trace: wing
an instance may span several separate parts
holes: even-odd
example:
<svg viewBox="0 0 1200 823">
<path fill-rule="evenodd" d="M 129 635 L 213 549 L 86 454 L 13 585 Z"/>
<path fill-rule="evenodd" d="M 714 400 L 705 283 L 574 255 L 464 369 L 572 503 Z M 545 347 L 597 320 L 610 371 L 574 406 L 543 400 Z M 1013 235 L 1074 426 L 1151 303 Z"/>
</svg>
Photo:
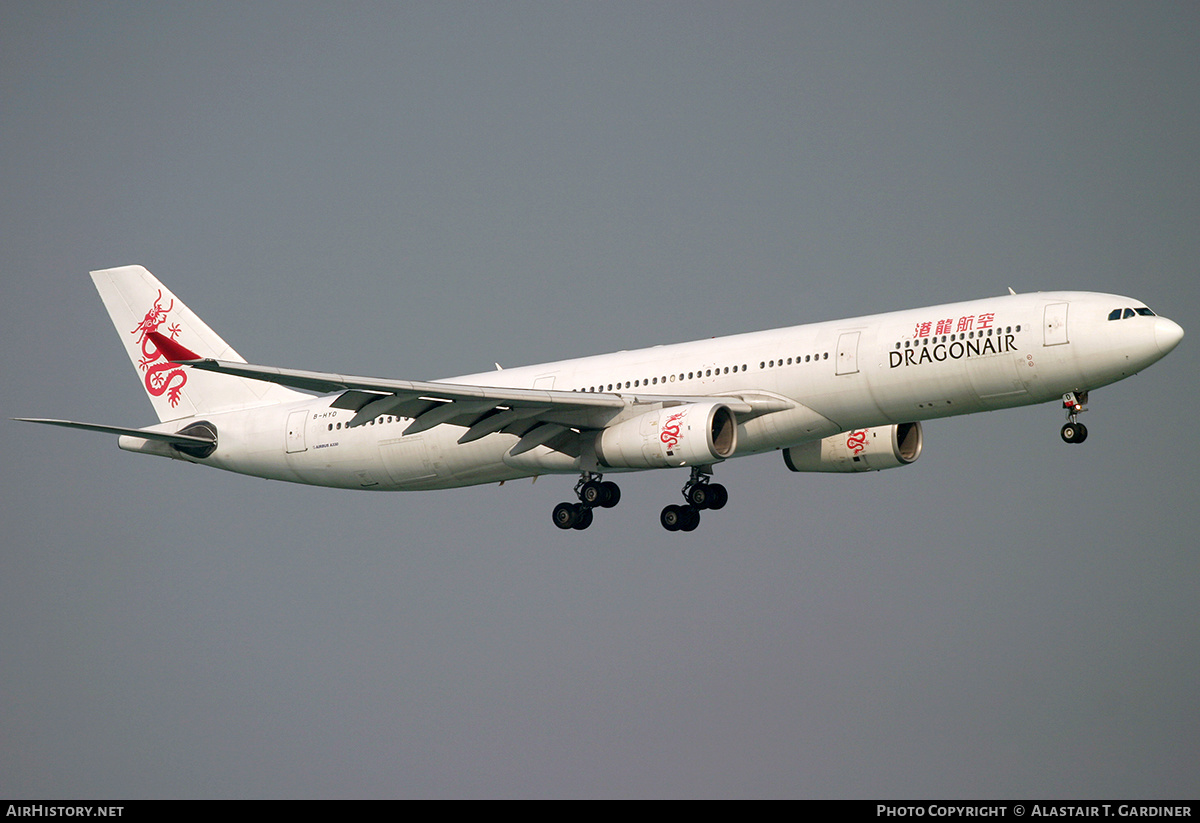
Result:
<svg viewBox="0 0 1200 823">
<path fill-rule="evenodd" d="M 499 431 L 515 434 L 522 439 L 509 452 L 515 456 L 540 445 L 571 452 L 570 443 L 581 430 L 601 430 L 615 421 L 654 408 L 714 400 L 712 396 L 605 393 L 481 386 L 437 381 L 406 381 L 280 368 L 202 358 L 175 341 L 154 331 L 149 335 L 170 361 L 198 369 L 280 384 L 287 387 L 324 394 L 343 392 L 331 406 L 357 412 L 348 425 L 356 427 L 384 414 L 413 419 L 403 434 L 415 434 L 445 423 L 467 428 L 457 442 L 468 443 Z M 793 403 L 779 397 L 747 393 L 720 397 L 741 420 L 794 407 Z"/>
</svg>

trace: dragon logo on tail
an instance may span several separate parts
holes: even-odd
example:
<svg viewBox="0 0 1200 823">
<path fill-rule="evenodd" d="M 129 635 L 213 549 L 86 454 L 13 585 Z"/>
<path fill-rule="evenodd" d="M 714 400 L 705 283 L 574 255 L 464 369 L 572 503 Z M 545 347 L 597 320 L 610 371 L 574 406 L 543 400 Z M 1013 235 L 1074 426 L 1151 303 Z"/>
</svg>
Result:
<svg viewBox="0 0 1200 823">
<path fill-rule="evenodd" d="M 157 331 L 166 320 L 173 307 L 174 301 L 165 309 L 161 306 L 162 293 L 161 288 L 154 303 L 137 327 L 130 334 L 140 334 L 141 358 L 138 364 L 139 368 L 146 372 L 144 382 L 146 390 L 155 398 L 166 394 L 171 407 L 178 405 L 182 389 L 188 378 L 186 372 L 175 364 L 170 363 L 148 336 L 150 332 Z M 181 331 L 179 323 L 173 323 L 166 329 L 172 339 L 176 339 Z"/>
</svg>

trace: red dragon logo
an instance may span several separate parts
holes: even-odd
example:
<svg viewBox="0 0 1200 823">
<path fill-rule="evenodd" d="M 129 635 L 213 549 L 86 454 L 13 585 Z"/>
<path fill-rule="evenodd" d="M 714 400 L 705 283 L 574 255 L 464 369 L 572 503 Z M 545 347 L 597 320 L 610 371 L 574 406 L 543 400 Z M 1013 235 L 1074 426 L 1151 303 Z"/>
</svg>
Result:
<svg viewBox="0 0 1200 823">
<path fill-rule="evenodd" d="M 165 393 L 171 406 L 175 407 L 179 402 L 181 390 L 187 381 L 187 375 L 185 371 L 167 360 L 148 336 L 149 332 L 157 331 L 173 308 L 173 298 L 167 309 L 161 308 L 161 288 L 153 305 L 141 322 L 131 333 L 141 335 L 139 339 L 142 357 L 138 364 L 146 373 L 144 382 L 146 390 L 154 397 L 159 397 Z M 171 338 L 175 339 L 181 331 L 179 324 L 173 323 L 167 329 Z"/>
<path fill-rule="evenodd" d="M 667 446 L 669 450 L 673 450 L 677 445 L 680 439 L 681 427 L 678 421 L 685 416 L 685 412 L 681 411 L 669 417 L 663 426 L 660 435 L 660 440 Z"/>
<path fill-rule="evenodd" d="M 847 448 L 857 456 L 867 447 L 867 429 L 861 430 L 853 430 L 848 433 L 846 442 Z"/>
</svg>

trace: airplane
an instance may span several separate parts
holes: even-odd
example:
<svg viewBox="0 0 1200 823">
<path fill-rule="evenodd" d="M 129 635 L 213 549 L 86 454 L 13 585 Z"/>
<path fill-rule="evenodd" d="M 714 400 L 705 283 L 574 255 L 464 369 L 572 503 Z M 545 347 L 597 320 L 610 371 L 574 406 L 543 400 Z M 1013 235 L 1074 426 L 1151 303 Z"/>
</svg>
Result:
<svg viewBox="0 0 1200 823">
<path fill-rule="evenodd" d="M 667 468 L 689 469 L 682 503 L 662 508 L 659 523 L 669 531 L 694 531 L 703 511 L 724 508 L 729 491 L 712 480 L 714 465 L 733 458 L 778 450 L 792 472 L 864 472 L 910 465 L 923 453 L 922 421 L 1062 399 L 1067 421 L 1059 432 L 1064 443 L 1083 443 L 1088 429 L 1078 421 L 1092 390 L 1119 381 L 1160 360 L 1180 343 L 1184 329 L 1128 296 L 1070 291 L 1009 295 L 675 344 L 422 382 L 341 375 L 249 364 L 143 266 L 124 266 L 90 273 L 160 422 L 141 429 L 53 419 L 15 419 L 119 435 L 118 447 L 269 479 L 337 488 L 387 491 L 444 489 L 549 475 L 577 475 L 576 502 L 559 503 L 551 518 L 561 530 L 585 530 L 597 509 L 617 506 L 621 489 L 604 474 Z"/>
</svg>

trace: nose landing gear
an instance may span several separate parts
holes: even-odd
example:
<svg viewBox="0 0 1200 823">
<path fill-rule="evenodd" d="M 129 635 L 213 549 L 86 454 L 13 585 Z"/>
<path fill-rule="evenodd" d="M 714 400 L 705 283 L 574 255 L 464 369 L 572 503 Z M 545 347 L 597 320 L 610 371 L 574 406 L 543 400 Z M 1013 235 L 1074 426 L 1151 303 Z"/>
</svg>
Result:
<svg viewBox="0 0 1200 823">
<path fill-rule="evenodd" d="M 1063 406 L 1066 411 L 1068 421 L 1061 429 L 1060 434 L 1064 442 L 1077 444 L 1085 441 L 1088 433 L 1086 426 L 1077 422 L 1077 415 L 1087 410 L 1088 392 L 1068 392 L 1063 397 Z"/>
</svg>

